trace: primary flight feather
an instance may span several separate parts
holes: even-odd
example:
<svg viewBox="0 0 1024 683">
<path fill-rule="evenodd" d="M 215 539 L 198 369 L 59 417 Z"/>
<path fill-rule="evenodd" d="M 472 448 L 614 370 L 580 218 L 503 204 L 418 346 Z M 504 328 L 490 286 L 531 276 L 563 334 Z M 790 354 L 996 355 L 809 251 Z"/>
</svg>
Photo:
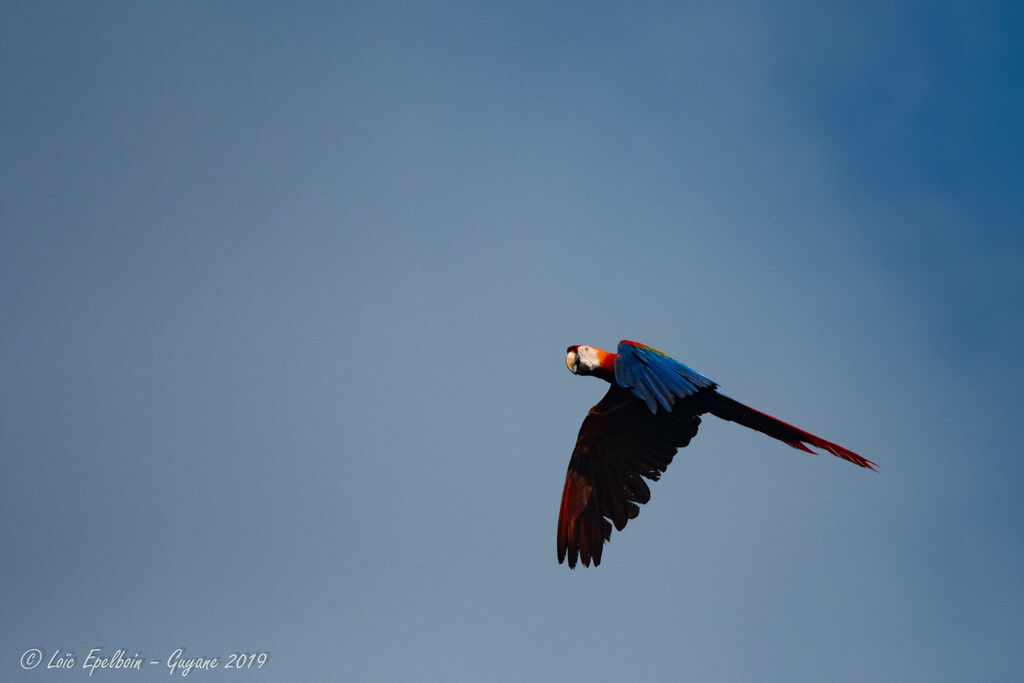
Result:
<svg viewBox="0 0 1024 683">
<path fill-rule="evenodd" d="M 557 535 L 558 560 L 574 568 L 579 559 L 585 566 L 600 565 L 603 543 L 610 539 L 613 524 L 620 531 L 639 511 L 639 505 L 649 502 L 651 492 L 644 478 L 656 481 L 666 469 L 678 448 L 685 447 L 697 433 L 701 415 L 707 413 L 758 431 L 811 454 L 811 445 L 857 465 L 874 470 L 876 464 L 849 450 L 751 408 L 717 392 L 718 384 L 660 351 L 636 342 L 622 339 L 615 354 L 585 344 L 567 347 L 567 368 L 576 375 L 593 375 L 610 383 L 610 389 L 585 417 L 569 464 L 560 507 Z"/>
</svg>

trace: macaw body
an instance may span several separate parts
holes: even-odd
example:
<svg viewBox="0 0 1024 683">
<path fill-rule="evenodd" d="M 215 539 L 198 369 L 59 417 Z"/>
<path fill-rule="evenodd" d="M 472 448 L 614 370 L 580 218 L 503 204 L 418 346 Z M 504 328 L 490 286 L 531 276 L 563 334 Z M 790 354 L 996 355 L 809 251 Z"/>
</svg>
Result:
<svg viewBox="0 0 1024 683">
<path fill-rule="evenodd" d="M 567 348 L 566 366 L 575 374 L 592 375 L 609 382 L 610 389 L 585 417 L 568 468 L 559 514 L 557 542 L 559 564 L 567 559 L 571 569 L 580 559 L 585 566 L 600 564 L 603 543 L 610 539 L 612 526 L 621 531 L 629 520 L 639 515 L 639 505 L 649 502 L 651 492 L 644 478 L 657 481 L 679 448 L 685 447 L 697 433 L 701 415 L 707 413 L 764 433 L 802 451 L 814 453 L 808 446 L 817 447 L 864 468 L 875 469 L 875 464 L 854 452 L 753 409 L 719 393 L 713 381 L 654 348 L 623 339 L 614 353 L 581 344 Z"/>
</svg>

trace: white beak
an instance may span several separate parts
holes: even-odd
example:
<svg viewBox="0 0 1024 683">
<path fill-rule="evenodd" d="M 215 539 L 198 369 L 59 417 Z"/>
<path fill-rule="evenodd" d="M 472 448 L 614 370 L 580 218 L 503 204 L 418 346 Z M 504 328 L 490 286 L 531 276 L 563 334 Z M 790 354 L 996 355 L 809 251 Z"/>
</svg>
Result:
<svg viewBox="0 0 1024 683">
<path fill-rule="evenodd" d="M 570 372 L 576 373 L 576 366 L 578 362 L 578 357 L 576 352 L 571 351 L 567 353 L 566 360 L 566 365 Z"/>
</svg>

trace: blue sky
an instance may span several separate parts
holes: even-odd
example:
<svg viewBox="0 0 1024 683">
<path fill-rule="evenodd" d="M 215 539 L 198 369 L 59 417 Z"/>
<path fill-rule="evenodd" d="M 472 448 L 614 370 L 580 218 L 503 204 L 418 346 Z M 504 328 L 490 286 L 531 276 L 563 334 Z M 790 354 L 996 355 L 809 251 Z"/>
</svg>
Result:
<svg viewBox="0 0 1024 683">
<path fill-rule="evenodd" d="M 5 93 L 0 130 L 0 350 L 0 510 L 4 548 L 0 671 L 5 680 L 81 680 L 88 672 L 22 671 L 18 658 L 29 649 L 73 651 L 80 662 L 93 646 L 164 660 L 179 646 L 194 657 L 270 651 L 262 672 L 194 672 L 195 677 L 272 680 L 1013 680 L 1024 667 L 1024 510 L 1017 412 L 1024 401 L 1023 13 L 1011 3 L 842 4 L 379 4 L 7 3 L 0 4 L 0 71 Z M 564 370 L 564 347 L 581 342 L 611 349 L 623 337 L 648 342 L 717 380 L 728 395 L 857 451 L 881 465 L 874 474 L 827 456 L 811 456 L 711 417 L 657 485 L 639 517 L 606 547 L 601 568 L 569 570 L 555 562 L 555 518 L 565 470 L 582 417 L 605 389 Z"/>
</svg>

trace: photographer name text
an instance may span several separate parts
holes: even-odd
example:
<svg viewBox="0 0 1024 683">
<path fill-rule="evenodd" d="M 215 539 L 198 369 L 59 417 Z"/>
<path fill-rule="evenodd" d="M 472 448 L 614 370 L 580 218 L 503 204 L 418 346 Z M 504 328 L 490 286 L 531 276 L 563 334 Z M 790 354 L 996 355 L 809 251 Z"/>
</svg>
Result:
<svg viewBox="0 0 1024 683">
<path fill-rule="evenodd" d="M 24 670 L 70 670 L 79 668 L 88 672 L 90 677 L 99 670 L 139 671 L 156 666 L 165 667 L 169 675 L 186 677 L 193 673 L 218 669 L 249 670 L 260 670 L 269 660 L 269 652 L 233 652 L 225 656 L 194 656 L 186 654 L 185 648 L 177 648 L 165 658 L 158 659 L 148 658 L 138 652 L 130 653 L 124 649 L 108 651 L 103 648 L 91 648 L 82 659 L 74 651 L 61 648 L 55 649 L 48 655 L 40 648 L 31 648 L 22 654 L 20 664 Z"/>
</svg>

